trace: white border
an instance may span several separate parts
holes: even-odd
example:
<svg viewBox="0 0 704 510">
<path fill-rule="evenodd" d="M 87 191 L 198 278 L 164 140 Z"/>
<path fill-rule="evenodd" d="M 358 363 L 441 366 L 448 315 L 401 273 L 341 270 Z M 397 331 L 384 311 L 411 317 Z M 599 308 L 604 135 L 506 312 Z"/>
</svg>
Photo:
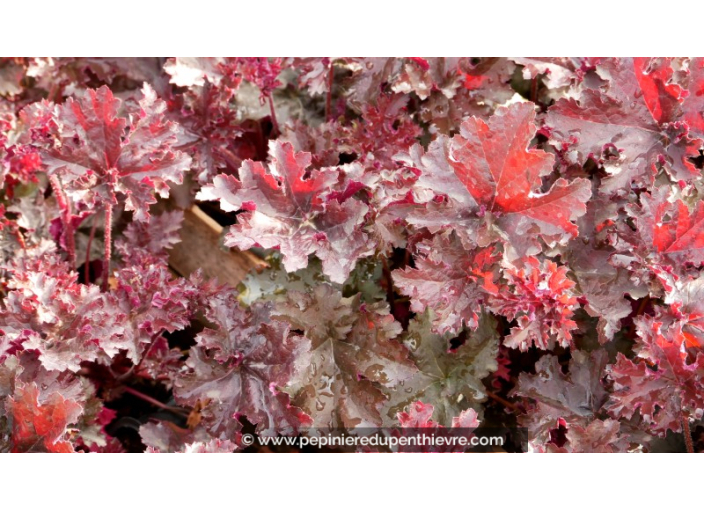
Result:
<svg viewBox="0 0 704 510">
<path fill-rule="evenodd" d="M 607 508 L 672 508 L 694 502 L 686 508 L 697 508 L 699 460 L 696 456 L 680 454 L 643 455 L 631 454 L 514 455 L 498 454 L 344 454 L 205 455 L 169 454 L 119 455 L 16 455 L 0 455 L 0 477 L 3 489 L 3 502 L 9 507 L 40 507 L 45 502 L 53 509 L 95 506 L 104 510 L 142 508 L 188 509 L 235 508 L 400 508 L 423 509 L 446 508 L 575 508 L 603 506 Z"/>
<path fill-rule="evenodd" d="M 388 56 L 470 54 L 480 56 L 523 54 L 552 54 L 604 56 L 641 54 L 670 55 L 703 54 L 704 40 L 695 24 L 701 17 L 694 4 L 668 3 L 654 4 L 600 0 L 576 2 L 552 0 L 451 1 L 409 2 L 374 0 L 335 1 L 325 0 L 268 0 L 264 2 L 226 2 L 211 0 L 171 1 L 125 0 L 114 2 L 37 0 L 32 2 L 4 2 L 1 11 L 0 50 L 4 56 L 43 55 L 50 51 L 58 56 L 142 56 L 165 55 L 198 56 L 275 56 L 345 55 Z"/>
</svg>

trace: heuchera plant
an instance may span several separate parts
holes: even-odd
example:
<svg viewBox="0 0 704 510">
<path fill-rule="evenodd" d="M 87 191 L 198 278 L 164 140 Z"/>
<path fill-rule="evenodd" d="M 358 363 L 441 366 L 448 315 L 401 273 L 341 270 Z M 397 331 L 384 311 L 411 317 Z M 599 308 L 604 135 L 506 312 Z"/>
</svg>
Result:
<svg viewBox="0 0 704 510">
<path fill-rule="evenodd" d="M 241 442 L 243 432 L 266 436 L 312 434 L 326 428 L 428 428 L 440 431 L 455 427 L 512 429 L 503 451 L 553 452 L 701 451 L 704 447 L 704 177 L 704 58 L 369 58 L 0 58 L 0 452 L 229 452 L 260 448 Z M 235 288 L 204 277 L 201 271 L 178 275 L 168 256 L 182 239 L 184 210 L 197 206 L 227 228 L 215 250 L 247 250 L 264 262 Z"/>
</svg>

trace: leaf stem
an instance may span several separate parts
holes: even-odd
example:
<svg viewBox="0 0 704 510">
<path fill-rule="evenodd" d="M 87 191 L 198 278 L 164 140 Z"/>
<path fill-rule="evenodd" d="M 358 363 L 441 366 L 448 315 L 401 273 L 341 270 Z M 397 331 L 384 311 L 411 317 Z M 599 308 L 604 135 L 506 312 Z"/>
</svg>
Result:
<svg viewBox="0 0 704 510">
<path fill-rule="evenodd" d="M 280 132 L 278 123 L 274 106 L 272 94 L 268 92 L 267 97 L 270 107 L 271 116 L 271 120 L 273 125 L 273 135 L 277 137 Z"/>
<path fill-rule="evenodd" d="M 688 453 L 694 453 L 694 447 L 689 424 L 689 420 L 684 411 L 681 411 L 681 418 L 686 448 Z"/>
<path fill-rule="evenodd" d="M 61 213 L 61 217 L 64 230 L 64 238 L 70 266 L 73 270 L 76 264 L 74 231 L 73 231 L 71 207 L 68 198 L 64 192 L 60 182 L 56 174 L 52 174 L 49 178 L 51 186 L 58 203 Z"/>
<path fill-rule="evenodd" d="M 235 170 L 240 167 L 242 162 L 242 158 L 238 157 L 232 152 L 228 149 L 223 147 L 216 147 L 215 151 L 221 154 L 228 164 L 229 163 Z"/>
<path fill-rule="evenodd" d="M 326 114 L 326 118 L 328 122 L 333 120 L 332 117 L 333 114 L 332 109 L 332 94 L 334 75 L 334 66 L 331 60 L 328 75 L 328 88 L 327 92 L 325 112 Z"/>
<path fill-rule="evenodd" d="M 125 392 L 137 397 L 159 408 L 183 415 L 189 413 L 185 410 L 180 408 L 167 405 L 157 400 L 152 397 L 130 387 L 126 386 L 123 388 Z"/>
<path fill-rule="evenodd" d="M 112 227 L 113 204 L 106 204 L 105 208 L 104 235 L 104 241 L 105 245 L 104 250 L 104 261 L 103 270 L 102 289 L 104 292 L 108 290 L 109 284 L 108 280 L 110 273 L 111 247 L 112 235 L 111 231 Z"/>
<path fill-rule="evenodd" d="M 152 350 L 156 342 L 165 330 L 162 329 L 156 334 L 152 336 L 150 345 L 142 355 L 140 360 L 138 364 L 133 366 L 124 374 L 118 377 L 119 380 L 123 380 L 128 378 L 134 373 L 138 373 L 144 360 L 148 357 Z"/>
<path fill-rule="evenodd" d="M 94 215 L 91 229 L 89 238 L 87 244 L 85 262 L 84 278 L 84 282 L 86 285 L 90 284 L 90 254 L 92 242 L 94 238 L 96 230 L 97 222 L 97 215 Z"/>
<path fill-rule="evenodd" d="M 537 103 L 537 92 L 538 78 L 537 76 L 533 78 L 532 77 L 530 94 L 531 96 L 531 100 L 533 103 Z"/>
<path fill-rule="evenodd" d="M 523 412 L 516 404 L 512 403 L 496 394 L 490 391 L 486 391 L 487 396 L 496 401 L 500 403 L 506 407 L 511 409 L 517 412 Z"/>
</svg>

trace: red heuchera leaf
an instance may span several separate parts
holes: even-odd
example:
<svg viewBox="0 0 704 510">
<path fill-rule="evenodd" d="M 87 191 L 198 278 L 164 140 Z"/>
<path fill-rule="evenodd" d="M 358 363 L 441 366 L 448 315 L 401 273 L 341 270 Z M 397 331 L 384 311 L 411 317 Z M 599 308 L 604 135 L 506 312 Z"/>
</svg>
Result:
<svg viewBox="0 0 704 510">
<path fill-rule="evenodd" d="M 687 123 L 692 135 L 698 138 L 704 138 L 704 58 L 700 57 L 696 57 L 689 60 L 689 84 L 688 88 L 689 94 L 685 99 L 682 106 L 684 113 L 683 119 Z"/>
<path fill-rule="evenodd" d="M 311 151 L 313 168 L 318 168 L 337 164 L 342 158 L 354 158 L 353 164 L 339 166 L 341 180 L 334 191 L 327 196 L 327 200 L 335 199 L 342 202 L 354 197 L 364 202 L 369 209 L 366 215 L 367 228 L 379 252 L 387 252 L 392 247 L 404 247 L 406 241 L 403 205 L 410 202 L 412 186 L 417 177 L 417 172 L 409 168 L 400 168 L 393 158 L 397 153 L 408 150 L 422 132 L 406 113 L 408 98 L 400 95 L 391 96 L 385 94 L 380 96 L 377 106 L 368 105 L 363 108 L 360 119 L 345 124 L 342 120 L 329 122 L 313 127 L 298 122 L 286 128 L 280 140 L 291 143 L 296 151 Z"/>
<path fill-rule="evenodd" d="M 686 349 L 687 341 L 680 324 L 673 324 L 663 330 L 663 324 L 651 318 L 638 320 L 638 329 L 639 341 L 636 349 L 641 360 L 634 362 L 619 353 L 616 364 L 610 367 L 610 376 L 614 382 L 614 390 L 606 407 L 610 414 L 616 418 L 631 418 L 637 410 L 654 433 L 664 435 L 668 429 L 678 433 L 681 429 L 682 419 L 700 419 L 704 411 L 704 386 L 702 382 L 704 375 L 704 353 L 700 352 L 690 356 Z"/>
<path fill-rule="evenodd" d="M 636 285 L 631 279 L 631 274 L 627 269 L 615 267 L 609 263 L 614 251 L 592 249 L 578 239 L 572 245 L 573 249 L 570 254 L 569 265 L 581 292 L 581 298 L 587 301 L 584 308 L 589 315 L 599 318 L 598 332 L 600 342 L 604 343 L 612 338 L 621 326 L 621 320 L 632 313 L 632 305 L 625 297 L 626 293 L 635 299 L 646 297 L 648 290 Z"/>
<path fill-rule="evenodd" d="M 279 87 L 282 83 L 277 79 L 282 69 L 282 58 L 252 57 L 239 57 L 233 60 L 232 66 L 243 79 L 252 83 L 260 89 L 261 97 L 269 97 L 275 88 Z"/>
<path fill-rule="evenodd" d="M 382 92 L 383 85 L 391 81 L 393 76 L 401 69 L 401 60 L 387 57 L 371 57 L 369 58 L 351 58 L 347 59 L 349 68 L 353 71 L 353 75 L 349 80 L 349 85 L 347 88 L 347 98 L 354 107 L 359 108 L 364 104 L 375 103 L 377 98 Z"/>
<path fill-rule="evenodd" d="M 477 203 L 482 209 L 499 217 L 511 217 L 498 222 L 511 221 L 511 226 L 506 228 L 507 233 L 519 235 L 528 231 L 528 224 L 537 223 L 541 225 L 541 232 L 553 233 L 542 226 L 546 224 L 573 236 L 577 236 L 577 226 L 570 222 L 586 211 L 585 202 L 591 195 L 588 183 L 584 179 L 569 183 L 559 179 L 546 194 L 536 193 L 541 177 L 552 171 L 553 157 L 545 152 L 527 148 L 535 132 L 534 123 L 535 113 L 532 103 L 520 103 L 505 110 L 499 109 L 487 123 L 474 117 L 463 124 L 460 135 L 453 137 L 449 152 L 449 161 L 457 176 Z"/>
<path fill-rule="evenodd" d="M 291 143 L 297 151 L 307 151 L 313 154 L 314 167 L 329 166 L 337 164 L 341 156 L 354 157 L 355 162 L 361 163 L 365 168 L 377 170 L 384 168 L 394 169 L 398 166 L 393 161 L 393 157 L 399 152 L 408 150 L 423 132 L 407 113 L 408 97 L 400 94 L 391 95 L 382 94 L 376 105 L 368 104 L 362 108 L 360 119 L 347 122 L 342 119 L 325 123 L 315 127 L 299 122 L 287 126 L 281 141 Z"/>
<path fill-rule="evenodd" d="M 202 293 L 204 286 L 199 273 L 195 273 L 188 279 L 174 277 L 163 259 L 141 255 L 137 249 L 132 254 L 131 264 L 124 267 L 116 272 L 117 286 L 110 295 L 117 301 L 114 306 L 122 312 L 122 317 L 129 332 L 136 354 L 135 360 L 139 360 L 146 345 L 150 344 L 157 336 L 164 332 L 172 333 L 177 330 L 185 328 L 190 322 L 196 304 Z"/>
<path fill-rule="evenodd" d="M 680 86 L 671 82 L 673 71 L 668 59 L 652 60 L 648 58 L 605 59 L 597 67 L 598 73 L 609 82 L 606 91 L 584 89 L 579 99 L 561 99 L 549 110 L 546 123 L 552 138 L 562 150 L 576 149 L 581 163 L 589 157 L 605 166 L 611 177 L 601 185 L 604 192 L 623 195 L 629 191 L 632 183 L 651 185 L 655 177 L 654 165 L 658 162 L 665 163 L 668 171 L 678 179 L 690 179 L 698 176 L 699 172 L 688 158 L 697 153 L 700 143 L 678 134 L 677 128 L 668 125 L 678 119 L 684 94 Z"/>
<path fill-rule="evenodd" d="M 32 383 L 27 385 L 18 385 L 15 390 L 14 396 L 8 398 L 5 405 L 12 422 L 11 448 L 13 452 L 37 452 L 70 453 L 74 451 L 73 446 L 64 437 L 70 424 L 75 423 L 82 411 L 82 407 L 74 401 L 65 399 L 60 393 L 54 393 L 41 403 L 38 401 L 39 390 L 36 384 Z"/>
<path fill-rule="evenodd" d="M 529 452 L 650 451 L 680 449 L 680 429 L 691 451 L 700 449 L 697 426 L 704 416 L 704 209 L 699 202 L 704 190 L 704 60 L 700 58 L 291 58 L 0 58 L 0 450 L 119 451 L 140 448 L 127 429 L 139 420 L 141 440 L 150 452 L 233 451 L 251 421 L 263 435 L 313 433 L 307 427 L 389 427 L 398 435 L 462 433 L 452 426 L 527 427 Z M 169 253 L 190 248 L 178 245 L 183 213 L 196 200 L 218 200 L 221 213 L 203 203 L 203 211 L 229 226 L 222 242 L 264 258 L 269 268 L 247 275 L 240 294 L 203 279 L 199 270 L 179 279 L 168 266 Z M 170 203 L 153 203 L 169 193 Z"/>
<path fill-rule="evenodd" d="M 666 294 L 665 301 L 670 304 L 670 311 L 673 319 L 681 322 L 682 333 L 685 338 L 685 343 L 686 347 L 704 347 L 704 276 L 697 277 L 676 282 L 674 288 Z M 667 321 L 667 315 L 664 314 L 663 321 Z"/>
<path fill-rule="evenodd" d="M 435 195 L 443 193 L 451 198 L 459 192 L 464 197 L 451 200 L 446 204 L 427 208 L 431 224 L 455 228 L 467 247 L 476 242 L 483 246 L 505 237 L 510 243 L 507 253 L 511 259 L 524 254 L 536 254 L 539 250 L 538 235 L 559 241 L 578 234 L 577 227 L 572 221 L 586 212 L 585 202 L 591 195 L 589 182 L 580 178 L 570 183 L 559 178 L 546 193 L 540 193 L 541 177 L 552 172 L 554 156 L 539 150 L 527 148 L 535 132 L 534 120 L 535 114 L 532 103 L 522 103 L 498 109 L 488 122 L 472 117 L 462 124 L 460 134 L 452 138 L 447 149 L 447 161 L 455 176 L 442 174 L 448 169 L 442 161 L 425 166 L 424 171 L 438 172 L 431 179 L 448 184 L 434 190 Z M 424 221 L 411 220 L 421 226 L 431 226 Z"/>
<path fill-rule="evenodd" d="M 193 432 L 180 428 L 169 422 L 147 423 L 140 427 L 140 434 L 143 442 L 148 445 L 145 453 L 232 453 L 239 448 L 233 441 L 210 438 L 204 429 L 200 428 Z"/>
<path fill-rule="evenodd" d="M 10 144 L 8 140 L 8 135 L 14 115 L 10 114 L 5 115 L 2 109 L 0 109 L 0 187 L 4 186 L 4 180 L 6 175 L 10 169 L 9 155 L 7 150 Z"/>
<path fill-rule="evenodd" d="M 10 109 L 9 103 L 0 102 L 0 186 L 3 186 L 5 179 L 7 179 L 5 187 L 8 198 L 13 197 L 15 186 L 22 183 L 37 182 L 37 174 L 41 167 L 41 161 L 36 148 L 24 143 L 24 138 L 19 136 L 18 122 L 14 110 Z"/>
<path fill-rule="evenodd" d="M 186 87 L 203 86 L 207 81 L 213 84 L 218 85 L 224 74 L 223 65 L 226 59 L 217 57 L 176 57 L 170 59 L 163 67 L 164 71 L 171 76 L 170 82 L 180 87 Z"/>
<path fill-rule="evenodd" d="M 421 104 L 421 118 L 439 132 L 447 135 L 458 130 L 461 123 L 471 115 L 487 117 L 493 113 L 496 107 L 509 101 L 516 93 L 511 87 L 510 83 L 516 67 L 512 61 L 506 58 L 488 57 L 474 57 L 470 59 L 461 58 L 455 68 L 460 78 L 458 83 L 451 74 L 447 74 L 444 89 L 435 91 L 428 99 Z M 445 60 L 450 64 L 445 66 L 450 70 L 454 66 L 450 63 L 455 59 L 431 59 L 428 70 L 435 75 L 433 68 L 441 64 Z"/>
<path fill-rule="evenodd" d="M 152 340 L 150 344 L 146 346 L 142 357 L 135 372 L 137 376 L 158 381 L 168 389 L 172 389 L 174 380 L 181 370 L 183 363 L 184 353 L 178 348 L 170 348 L 168 340 L 162 335 Z"/>
<path fill-rule="evenodd" d="M 20 62 L 13 61 L 16 59 L 3 57 L 0 63 L 0 96 L 7 96 L 11 97 L 20 94 L 23 90 L 21 83 L 24 73 L 24 69 Z"/>
<path fill-rule="evenodd" d="M 297 361 L 303 369 L 288 387 L 293 403 L 312 416 L 315 427 L 369 427 L 381 425 L 380 407 L 385 398 L 381 388 L 393 388 L 412 377 L 416 370 L 405 348 L 396 339 L 402 328 L 381 302 L 369 305 L 360 302 L 360 295 L 344 299 L 340 292 L 327 285 L 320 285 L 309 294 L 289 291 L 287 301 L 278 305 L 275 317 L 288 321 L 294 329 L 302 330 L 311 343 L 310 350 Z"/>
<path fill-rule="evenodd" d="M 80 418 L 72 421 L 71 443 L 75 449 L 94 451 L 121 450 L 120 443 L 106 433 L 105 428 L 115 417 L 115 412 L 103 406 L 103 402 L 96 397 L 96 388 L 88 379 L 67 371 L 61 372 L 45 369 L 35 352 L 24 352 L 9 357 L 0 367 L 0 417 L 2 413 L 2 401 L 6 396 L 17 398 L 17 388 L 24 388 L 35 384 L 39 391 L 37 397 L 38 401 L 41 406 L 56 399 L 57 394 L 67 400 L 81 406 Z M 2 378 L 8 382 L 3 383 Z"/>
<path fill-rule="evenodd" d="M 493 247 L 467 251 L 455 235 L 437 235 L 429 245 L 415 245 L 423 256 L 415 259 L 415 267 L 392 272 L 395 283 L 402 293 L 411 297 L 411 310 L 419 314 L 429 307 L 434 311 L 434 330 L 442 335 L 449 331 L 457 333 L 464 324 L 475 329 L 478 324 L 478 315 L 489 294 L 495 287 L 494 282 L 497 276 L 497 264 L 499 256 Z"/>
<path fill-rule="evenodd" d="M 210 441 L 203 443 L 204 442 L 187 444 L 182 453 L 233 453 L 238 448 L 236 444 L 228 440 L 212 439 Z"/>
<path fill-rule="evenodd" d="M 428 149 L 424 150 L 422 146 L 418 144 L 410 148 L 407 154 L 401 153 L 396 158 L 399 162 L 412 169 L 418 174 L 416 186 L 414 186 L 413 192 L 418 202 L 430 202 L 437 194 L 441 193 L 451 199 L 451 203 L 461 209 L 471 209 L 476 208 L 476 202 L 458 180 L 449 161 L 449 151 L 450 139 L 442 135 L 429 144 Z M 433 231 L 447 224 L 443 214 L 439 214 L 438 224 L 420 225 L 431 227 Z M 411 220 L 417 223 L 419 220 Z"/>
<path fill-rule="evenodd" d="M 234 83 L 226 79 L 219 81 L 217 85 L 213 85 L 214 81 L 210 79 L 207 81 L 169 102 L 169 117 L 177 121 L 182 129 L 179 135 L 179 140 L 175 147 L 191 155 L 193 159 L 192 166 L 199 183 L 204 184 L 221 172 L 234 173 L 242 160 L 237 155 L 234 141 L 242 134 L 242 128 L 237 118 L 237 110 L 230 104 L 239 84 L 239 79 Z"/>
<path fill-rule="evenodd" d="M 407 150 L 415 143 L 417 138 L 422 134 L 422 130 L 408 116 L 406 110 L 409 98 L 403 95 L 381 95 L 378 100 L 376 105 L 365 105 L 361 112 L 362 118 L 357 122 L 353 122 L 351 126 L 341 128 L 336 139 L 342 144 L 343 152 L 358 154 L 357 160 L 361 162 L 367 167 L 378 169 L 383 168 L 395 168 L 392 158 L 399 152 Z"/>
<path fill-rule="evenodd" d="M 27 350 L 37 350 L 45 367 L 50 370 L 80 370 L 80 362 L 91 361 L 107 364 L 122 350 L 135 364 L 139 361 L 145 348 L 164 331 L 171 332 L 183 328 L 190 323 L 194 303 L 202 288 L 198 275 L 194 275 L 190 280 L 173 278 L 163 260 L 143 256 L 135 259 L 133 264 L 117 271 L 117 288 L 108 293 L 102 293 L 96 285 L 85 285 L 78 282 L 78 274 L 69 270 L 68 265 L 51 254 L 38 259 L 22 261 L 10 269 L 14 277 L 0 313 L 4 325 L 0 329 L 0 345 L 21 347 Z"/>
<path fill-rule="evenodd" d="M 6 397 L 13 395 L 15 389 L 17 385 L 35 383 L 39 389 L 39 402 L 42 403 L 54 393 L 59 393 L 65 398 L 84 404 L 93 397 L 93 387 L 87 380 L 69 371 L 60 372 L 46 369 L 42 364 L 35 353 L 21 352 L 7 357 L 0 365 L 0 402 Z M 95 406 L 93 401 L 90 406 Z"/>
<path fill-rule="evenodd" d="M 271 142 L 270 149 L 272 162 L 268 169 L 261 162 L 245 161 L 239 171 L 240 180 L 224 175 L 217 176 L 212 185 L 203 187 L 196 198 L 203 200 L 219 200 L 223 210 L 230 211 L 245 209 L 249 210 L 238 216 L 238 223 L 232 227 L 225 240 L 225 244 L 245 250 L 257 245 L 267 248 L 279 248 L 284 257 L 283 263 L 287 271 L 292 272 L 307 266 L 309 254 L 314 254 L 322 261 L 324 273 L 334 282 L 343 283 L 358 259 L 371 254 L 373 249 L 368 235 L 361 230 L 369 207 L 358 201 L 349 198 L 342 203 L 335 199 L 325 202 L 323 195 L 330 192 L 339 178 L 339 172 L 335 168 L 307 171 L 311 161 L 310 153 L 296 153 L 289 143 Z"/>
<path fill-rule="evenodd" d="M 70 98 L 63 104 L 52 108 L 56 128 L 51 133 L 54 144 L 42 153 L 42 160 L 49 173 L 58 173 L 71 196 L 92 203 L 97 199 L 114 205 L 118 194 L 125 196 L 127 211 L 133 211 L 135 220 L 141 221 L 149 219 L 148 205 L 155 203 L 154 192 L 165 198 L 169 195 L 168 182 L 180 183 L 184 172 L 190 168 L 191 157 L 172 149 L 177 140 L 177 125 L 164 119 L 166 104 L 157 98 L 152 88 L 145 84 L 139 108 L 129 120 L 117 116 L 121 103 L 106 86 L 96 90 L 89 89 L 84 96 L 77 100 Z"/>
<path fill-rule="evenodd" d="M 571 330 L 578 328 L 576 322 L 572 319 L 574 311 L 579 305 L 572 289 L 576 284 L 567 277 L 567 266 L 560 266 L 547 259 L 541 264 L 535 257 L 529 257 L 524 260 L 525 266 L 521 268 L 506 266 L 503 271 L 507 282 L 490 300 L 489 308 L 495 313 L 506 316 L 510 320 L 517 319 L 517 325 L 504 340 L 504 345 L 526 351 L 533 346 L 543 349 L 552 349 L 556 343 L 563 347 L 573 347 Z"/>
<path fill-rule="evenodd" d="M 452 98 L 458 88 L 462 85 L 464 76 L 462 71 L 471 68 L 468 57 L 456 58 L 423 58 L 419 57 L 397 58 L 352 58 L 344 59 L 354 72 L 348 88 L 348 96 L 354 106 L 361 108 L 366 104 L 375 104 L 387 84 L 394 92 L 408 94 L 413 92 L 423 100 L 436 97 Z"/>
<path fill-rule="evenodd" d="M 160 66 L 160 58 L 154 57 L 59 57 L 26 57 L 21 59 L 26 81 L 31 82 L 32 86 L 28 88 L 28 92 L 41 93 L 41 88 L 45 91 L 44 95 L 48 94 L 53 97 L 62 97 L 67 94 L 69 90 L 83 90 L 91 83 L 100 82 L 111 84 L 117 81 L 121 83 L 130 83 L 157 82 L 161 71 Z"/>
<path fill-rule="evenodd" d="M 326 92 L 331 88 L 329 87 L 330 73 L 334 72 L 333 66 L 336 59 L 335 57 L 312 57 L 305 58 L 293 57 L 286 59 L 285 64 L 299 72 L 298 79 L 299 86 L 302 88 L 306 87 L 311 95 L 319 95 Z"/>
<path fill-rule="evenodd" d="M 338 164 L 342 155 L 351 158 L 355 150 L 345 142 L 345 126 L 337 121 L 326 122 L 314 127 L 295 119 L 282 127 L 282 134 L 277 139 L 283 143 L 291 143 L 296 152 L 310 152 L 312 157 L 312 168 L 332 167 Z"/>
<path fill-rule="evenodd" d="M 257 426 L 259 433 L 268 435 L 296 433 L 300 427 L 310 423 L 310 418 L 300 409 L 291 405 L 288 395 L 281 390 L 295 374 L 297 361 L 301 355 L 306 343 L 303 338 L 290 335 L 287 323 L 272 319 L 272 304 L 255 303 L 247 311 L 240 307 L 232 290 L 225 288 L 207 299 L 206 316 L 218 329 L 207 328 L 196 337 L 197 346 L 192 348 L 186 364 L 188 370 L 175 380 L 174 393 L 178 401 L 191 405 L 200 402 L 204 424 L 213 435 L 222 439 L 231 439 L 241 426 L 236 417 L 242 415 Z"/>
<path fill-rule="evenodd" d="M 652 253 L 669 262 L 683 265 L 687 264 L 698 265 L 704 261 L 704 206 L 699 202 L 691 213 L 688 206 L 681 200 L 670 202 L 665 190 L 658 190 L 652 194 L 644 193 L 640 195 L 641 208 L 629 207 L 629 211 L 636 218 L 638 234 L 643 241 L 636 244 L 634 251 L 639 252 L 644 243 L 646 250 L 645 255 Z"/>
<path fill-rule="evenodd" d="M 47 371 L 34 353 L 24 352 L 6 358 L 0 365 L 0 452 L 15 451 L 73 451 L 75 446 L 82 446 L 87 442 L 104 444 L 106 439 L 94 421 L 102 408 L 102 402 L 95 398 L 95 390 L 89 381 L 70 372 Z M 70 442 L 64 440 L 64 430 L 69 423 L 72 424 Z M 63 414 L 67 421 L 62 423 Z"/>
<path fill-rule="evenodd" d="M 681 419 L 678 406 L 670 403 L 675 397 L 671 380 L 663 376 L 663 372 L 651 370 L 644 362 L 634 363 L 619 352 L 616 364 L 611 367 L 611 377 L 614 382 L 614 392 L 607 406 L 611 415 L 617 418 L 630 418 L 638 411 L 644 421 L 651 426 L 654 431 L 664 434 L 668 428 L 676 431 L 680 430 Z"/>
</svg>

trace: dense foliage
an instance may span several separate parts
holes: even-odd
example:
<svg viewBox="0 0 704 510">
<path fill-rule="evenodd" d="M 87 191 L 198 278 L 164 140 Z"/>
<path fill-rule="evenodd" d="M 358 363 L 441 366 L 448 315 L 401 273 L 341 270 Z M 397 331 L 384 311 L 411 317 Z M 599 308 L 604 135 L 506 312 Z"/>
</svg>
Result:
<svg viewBox="0 0 704 510">
<path fill-rule="evenodd" d="M 241 433 L 304 435 L 310 427 L 490 427 L 527 428 L 530 451 L 600 452 L 701 450 L 704 445 L 704 204 L 704 59 L 694 58 L 59 58 L 2 58 L 0 68 L 0 452 L 242 451 Z M 268 267 L 248 275 L 235 290 L 199 273 L 177 275 L 169 266 L 169 251 L 179 243 L 185 209 L 196 203 L 227 228 L 219 249 L 252 250 Z M 521 449 L 516 438 L 504 450 Z"/>
</svg>

